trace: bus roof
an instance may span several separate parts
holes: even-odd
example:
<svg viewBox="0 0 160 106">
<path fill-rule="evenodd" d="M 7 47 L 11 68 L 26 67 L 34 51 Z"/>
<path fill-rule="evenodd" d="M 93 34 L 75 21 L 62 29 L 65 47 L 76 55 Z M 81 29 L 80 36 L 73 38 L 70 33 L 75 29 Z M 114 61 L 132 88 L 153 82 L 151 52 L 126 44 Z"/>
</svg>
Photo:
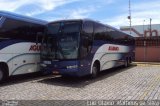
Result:
<svg viewBox="0 0 160 106">
<path fill-rule="evenodd" d="M 104 25 L 113 29 L 114 30 L 116 30 L 122 33 L 132 36 L 132 35 L 122 31 L 121 30 L 111 26 L 107 24 L 104 24 L 99 21 L 97 21 L 90 19 L 64 19 L 62 20 L 58 20 L 50 22 L 49 23 L 59 22 L 64 21 L 90 21 L 98 23 Z"/>
<path fill-rule="evenodd" d="M 42 20 L 29 17 L 20 15 L 18 14 L 13 13 L 6 11 L 0 11 L 0 16 L 1 16 L 14 19 L 18 20 L 25 21 L 38 24 L 45 25 L 49 22 Z"/>
<path fill-rule="evenodd" d="M 69 21 L 82 21 L 84 19 L 63 19 L 61 20 L 57 20 L 49 22 L 49 24 L 52 23 L 60 22 Z"/>
</svg>

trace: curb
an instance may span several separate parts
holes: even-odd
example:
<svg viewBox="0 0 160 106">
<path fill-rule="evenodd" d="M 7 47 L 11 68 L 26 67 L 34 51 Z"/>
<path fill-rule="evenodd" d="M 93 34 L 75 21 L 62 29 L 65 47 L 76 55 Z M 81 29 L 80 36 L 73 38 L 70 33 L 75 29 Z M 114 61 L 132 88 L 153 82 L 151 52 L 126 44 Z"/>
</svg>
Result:
<svg viewBox="0 0 160 106">
<path fill-rule="evenodd" d="M 154 62 L 133 62 L 133 64 L 136 64 L 138 66 L 160 66 L 160 63 L 156 62 L 158 63 Z"/>
</svg>

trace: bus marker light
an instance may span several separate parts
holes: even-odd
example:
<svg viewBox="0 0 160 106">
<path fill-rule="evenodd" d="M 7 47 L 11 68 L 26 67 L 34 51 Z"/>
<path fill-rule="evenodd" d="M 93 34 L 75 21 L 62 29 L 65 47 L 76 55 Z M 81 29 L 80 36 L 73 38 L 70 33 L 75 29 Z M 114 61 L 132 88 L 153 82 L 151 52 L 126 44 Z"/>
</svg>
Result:
<svg viewBox="0 0 160 106">
<path fill-rule="evenodd" d="M 57 71 L 52 71 L 53 74 L 59 74 L 59 72 Z"/>
<path fill-rule="evenodd" d="M 82 68 L 84 65 L 81 65 Z"/>
</svg>

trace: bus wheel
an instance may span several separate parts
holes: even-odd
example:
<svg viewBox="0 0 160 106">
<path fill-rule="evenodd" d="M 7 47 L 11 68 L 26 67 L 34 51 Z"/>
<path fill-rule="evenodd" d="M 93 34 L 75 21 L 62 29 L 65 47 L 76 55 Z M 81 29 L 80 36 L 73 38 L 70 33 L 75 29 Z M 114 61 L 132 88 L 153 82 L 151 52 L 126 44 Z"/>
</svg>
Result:
<svg viewBox="0 0 160 106">
<path fill-rule="evenodd" d="M 5 77 L 5 75 L 4 71 L 0 68 L 0 82 L 4 81 Z"/>
<path fill-rule="evenodd" d="M 98 76 L 98 72 L 99 72 L 97 64 L 94 63 L 93 68 L 92 66 L 92 71 L 91 78 L 96 78 Z"/>
<path fill-rule="evenodd" d="M 128 66 L 130 66 L 132 62 L 131 56 L 130 58 L 129 56 L 128 62 Z"/>
<path fill-rule="evenodd" d="M 129 66 L 128 59 L 127 57 L 125 60 L 124 66 L 127 67 Z"/>
</svg>

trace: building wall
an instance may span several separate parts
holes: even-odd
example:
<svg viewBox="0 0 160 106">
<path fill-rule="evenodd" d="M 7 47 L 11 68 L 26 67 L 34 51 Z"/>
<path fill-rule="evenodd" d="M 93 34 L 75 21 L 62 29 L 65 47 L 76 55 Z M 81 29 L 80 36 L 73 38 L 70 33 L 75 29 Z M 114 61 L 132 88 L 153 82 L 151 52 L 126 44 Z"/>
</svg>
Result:
<svg viewBox="0 0 160 106">
<path fill-rule="evenodd" d="M 135 61 L 142 62 L 160 62 L 160 37 L 148 37 L 150 38 L 146 37 L 137 37 L 139 38 L 135 38 Z"/>
<path fill-rule="evenodd" d="M 160 62 L 160 46 L 158 47 L 136 47 L 135 50 L 135 61 L 142 62 Z"/>
<path fill-rule="evenodd" d="M 135 61 L 142 62 L 160 62 L 160 24 L 147 25 L 143 24 L 145 25 L 140 25 L 132 26 L 131 28 L 128 26 L 124 26 L 120 27 L 120 31 L 121 30 L 129 34 L 130 34 L 130 30 L 132 35 L 132 36 L 136 37 L 135 40 L 136 38 L 135 47 Z"/>
</svg>

